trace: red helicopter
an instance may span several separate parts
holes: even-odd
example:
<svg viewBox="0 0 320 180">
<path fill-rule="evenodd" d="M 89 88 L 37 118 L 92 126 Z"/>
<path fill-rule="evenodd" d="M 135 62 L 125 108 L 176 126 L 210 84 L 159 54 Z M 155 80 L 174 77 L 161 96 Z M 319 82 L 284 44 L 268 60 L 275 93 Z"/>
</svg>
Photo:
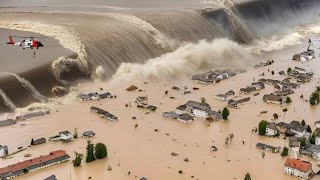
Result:
<svg viewBox="0 0 320 180">
<path fill-rule="evenodd" d="M 6 43 L 9 44 L 18 46 L 22 46 L 24 50 L 26 48 L 31 48 L 31 49 L 35 48 L 39 49 L 37 48 L 45 46 L 39 41 L 34 38 L 36 37 L 29 37 L 13 36 L 9 36 L 9 39 L 10 41 Z M 27 38 L 25 39 L 24 39 L 20 42 L 15 42 L 13 39 L 13 37 L 22 38 Z"/>
</svg>

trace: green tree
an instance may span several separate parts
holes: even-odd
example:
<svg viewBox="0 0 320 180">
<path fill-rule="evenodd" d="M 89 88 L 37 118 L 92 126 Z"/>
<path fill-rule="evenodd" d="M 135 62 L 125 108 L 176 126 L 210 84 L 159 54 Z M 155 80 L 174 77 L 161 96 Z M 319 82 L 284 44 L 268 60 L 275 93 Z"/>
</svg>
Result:
<svg viewBox="0 0 320 180">
<path fill-rule="evenodd" d="M 308 124 L 306 130 L 306 131 L 311 134 L 312 132 L 312 130 L 310 126 Z"/>
<path fill-rule="evenodd" d="M 86 148 L 87 152 L 86 161 L 87 163 L 91 162 L 95 160 L 94 153 L 94 144 L 90 142 L 92 141 L 88 140 L 87 142 L 87 146 Z"/>
<path fill-rule="evenodd" d="M 74 167 L 77 167 L 81 165 L 81 162 L 83 158 L 83 154 L 76 152 L 74 152 L 76 156 L 74 160 L 72 162 Z"/>
<path fill-rule="evenodd" d="M 286 147 L 283 147 L 283 152 L 282 150 L 281 156 L 288 156 L 288 150 L 290 150 Z"/>
<path fill-rule="evenodd" d="M 74 133 L 73 138 L 76 139 L 78 138 L 77 128 L 76 127 Z"/>
<path fill-rule="evenodd" d="M 227 120 L 229 115 L 230 115 L 230 113 L 227 107 L 225 107 L 222 112 L 222 116 L 224 120 Z"/>
<path fill-rule="evenodd" d="M 301 123 L 302 126 L 305 126 L 306 125 L 305 120 L 302 120 Z"/>
<path fill-rule="evenodd" d="M 292 71 L 292 68 L 290 66 L 287 70 L 287 74 L 288 73 Z"/>
<path fill-rule="evenodd" d="M 300 138 L 300 145 L 301 147 L 305 147 L 306 145 L 306 138 Z"/>
<path fill-rule="evenodd" d="M 248 173 L 246 173 L 244 180 L 252 180 L 251 177 L 252 176 Z"/>
<path fill-rule="evenodd" d="M 315 136 L 316 138 L 315 132 L 314 132 L 309 140 L 310 145 L 311 144 L 315 144 Z"/>
<path fill-rule="evenodd" d="M 107 146 L 106 148 L 105 144 L 101 143 L 97 143 L 95 146 L 95 157 L 98 159 L 102 159 L 106 157 L 107 157 L 108 153 L 107 155 Z"/>
<path fill-rule="evenodd" d="M 262 122 L 261 120 L 258 126 L 259 134 L 260 135 L 265 135 L 266 134 L 266 130 L 268 123 L 266 120 L 262 120 Z"/>
<path fill-rule="evenodd" d="M 291 101 L 293 100 L 289 97 L 286 97 L 286 101 L 284 102 L 289 103 L 293 102 Z"/>
<path fill-rule="evenodd" d="M 318 91 L 316 91 L 312 93 L 309 100 L 310 104 L 313 105 L 319 104 L 320 100 L 320 93 L 319 95 L 320 92 Z"/>
</svg>

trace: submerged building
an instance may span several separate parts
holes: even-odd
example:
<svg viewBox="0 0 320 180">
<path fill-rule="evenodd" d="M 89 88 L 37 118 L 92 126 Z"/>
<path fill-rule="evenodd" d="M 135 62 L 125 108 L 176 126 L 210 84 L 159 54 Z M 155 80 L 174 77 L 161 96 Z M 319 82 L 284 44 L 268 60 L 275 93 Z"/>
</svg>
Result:
<svg viewBox="0 0 320 180">
<path fill-rule="evenodd" d="M 50 151 L 49 155 L 42 156 L 35 158 L 31 159 L 1 168 L 0 169 L 0 179 L 2 180 L 9 179 L 26 174 L 27 173 L 32 172 L 48 167 L 64 162 L 69 160 L 70 156 L 64 151 L 62 150 L 59 150 L 51 152 Z"/>
</svg>

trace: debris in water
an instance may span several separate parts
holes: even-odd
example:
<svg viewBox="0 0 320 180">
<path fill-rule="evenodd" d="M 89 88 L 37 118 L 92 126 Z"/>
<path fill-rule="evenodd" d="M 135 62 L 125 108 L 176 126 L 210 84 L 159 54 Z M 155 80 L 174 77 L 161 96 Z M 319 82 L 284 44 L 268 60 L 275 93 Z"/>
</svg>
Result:
<svg viewBox="0 0 320 180">
<path fill-rule="evenodd" d="M 125 90 L 129 91 L 133 91 L 139 88 L 133 85 L 132 85 Z"/>
</svg>

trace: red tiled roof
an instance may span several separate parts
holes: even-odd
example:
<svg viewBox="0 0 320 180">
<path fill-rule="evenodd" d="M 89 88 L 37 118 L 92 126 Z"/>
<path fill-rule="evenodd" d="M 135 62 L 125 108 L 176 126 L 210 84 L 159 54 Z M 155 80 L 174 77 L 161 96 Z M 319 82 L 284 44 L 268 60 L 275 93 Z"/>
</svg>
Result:
<svg viewBox="0 0 320 180">
<path fill-rule="evenodd" d="M 6 167 L 0 168 L 0 174 L 6 173 L 9 172 L 14 172 L 25 169 L 26 168 L 35 165 L 40 164 L 40 163 L 55 159 L 66 155 L 68 156 L 65 151 L 61 150 L 57 150 L 57 151 L 50 152 L 50 154 L 48 155 L 42 156 L 28 160 L 11 165 L 10 165 Z"/>
<path fill-rule="evenodd" d="M 289 158 L 288 158 L 285 163 L 285 166 L 293 168 L 304 172 L 308 172 L 312 167 L 312 164 L 309 162 L 303 161 L 299 159 Z"/>
</svg>

